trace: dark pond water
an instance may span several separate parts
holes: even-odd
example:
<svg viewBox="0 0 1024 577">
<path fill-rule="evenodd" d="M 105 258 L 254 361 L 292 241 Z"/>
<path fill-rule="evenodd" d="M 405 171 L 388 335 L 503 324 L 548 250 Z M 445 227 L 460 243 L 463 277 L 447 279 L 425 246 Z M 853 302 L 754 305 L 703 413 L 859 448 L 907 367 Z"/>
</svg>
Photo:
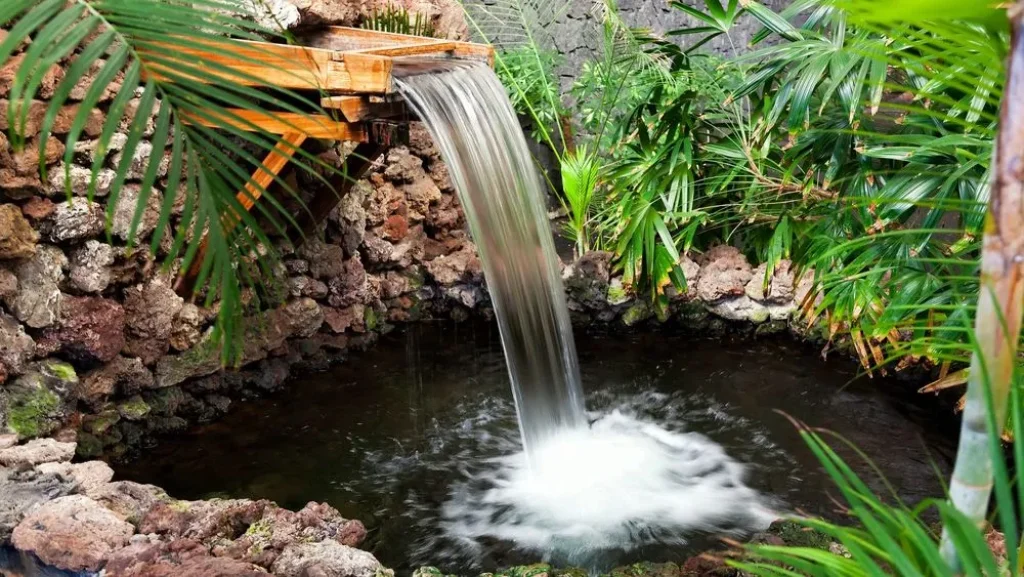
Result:
<svg viewBox="0 0 1024 577">
<path fill-rule="evenodd" d="M 384 337 L 377 347 L 326 372 L 297 377 L 285 394 L 239 405 L 223 420 L 164 442 L 140 460 L 120 466 L 118 477 L 157 484 L 179 498 L 240 497 L 271 499 L 286 507 L 299 508 L 311 500 L 330 502 L 346 516 L 361 519 L 371 531 L 367 546 L 387 565 L 400 569 L 427 564 L 465 573 L 537 559 L 511 553 L 501 543 L 470 554 L 455 552 L 439 533 L 440 509 L 472 464 L 516 451 L 519 443 L 508 378 L 496 329 L 490 326 L 424 324 Z M 955 446 L 952 416 L 893 381 L 857 379 L 856 366 L 847 359 L 822 360 L 813 348 L 784 339 L 731 342 L 690 339 L 665 333 L 633 335 L 578 334 L 577 343 L 589 410 L 598 411 L 619 407 L 672 429 L 701 433 L 722 446 L 731 457 L 747 465 L 747 485 L 770 496 L 778 506 L 839 519 L 830 483 L 781 410 L 812 425 L 826 427 L 854 443 L 873 460 L 908 502 L 942 493 L 936 470 L 946 475 Z M 609 564 L 643 557 L 654 561 L 678 559 L 707 542 L 698 540 L 688 548 L 648 548 L 604 559 Z M 854 462 L 872 486 L 885 489 L 866 465 Z"/>
</svg>

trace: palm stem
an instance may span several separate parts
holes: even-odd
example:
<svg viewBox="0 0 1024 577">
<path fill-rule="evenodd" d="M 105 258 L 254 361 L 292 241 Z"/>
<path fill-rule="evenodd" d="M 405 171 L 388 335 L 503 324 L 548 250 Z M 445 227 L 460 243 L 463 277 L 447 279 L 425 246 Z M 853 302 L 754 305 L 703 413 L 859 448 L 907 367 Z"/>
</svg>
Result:
<svg viewBox="0 0 1024 577">
<path fill-rule="evenodd" d="M 984 523 L 993 485 L 993 456 L 991 435 L 997 435 L 1006 418 L 1009 393 L 1014 371 L 1021 324 L 1022 304 L 1024 297 L 1024 9 L 1024 2 L 1019 2 L 1012 21 L 1013 33 L 1002 112 L 990 204 L 982 250 L 981 288 L 975 324 L 977 343 L 973 354 L 956 464 L 950 486 L 950 498 L 953 505 L 980 526 Z M 959 557 L 948 530 L 943 533 L 941 549 L 944 560 L 958 573 L 963 572 Z"/>
</svg>

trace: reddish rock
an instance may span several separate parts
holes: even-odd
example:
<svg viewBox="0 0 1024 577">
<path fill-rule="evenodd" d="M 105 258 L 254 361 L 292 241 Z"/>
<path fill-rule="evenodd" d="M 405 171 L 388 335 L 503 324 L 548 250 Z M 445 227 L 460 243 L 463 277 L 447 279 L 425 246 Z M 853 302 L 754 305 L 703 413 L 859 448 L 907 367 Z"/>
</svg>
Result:
<svg viewBox="0 0 1024 577">
<path fill-rule="evenodd" d="M 332 332 L 339 334 L 343 334 L 350 328 L 362 328 L 364 320 L 364 314 L 365 306 L 358 304 L 342 309 L 326 306 L 322 306 L 325 322 Z"/>
<path fill-rule="evenodd" d="M 38 342 L 40 346 L 48 350 L 59 351 L 73 360 L 88 364 L 108 362 L 116 358 L 125 344 L 125 311 L 117 301 L 98 297 L 77 297 L 65 295 L 62 299 L 61 317 L 57 325 L 44 330 Z"/>
<path fill-rule="evenodd" d="M 96 408 L 103 404 L 108 398 L 116 394 L 124 396 L 129 396 L 153 387 L 154 383 L 154 378 L 152 374 L 138 358 L 133 358 L 118 356 L 109 362 L 98 368 L 85 374 L 82 380 L 79 394 L 82 401 Z"/>
<path fill-rule="evenodd" d="M 698 295 L 704 301 L 710 303 L 729 297 L 741 296 L 745 294 L 746 286 L 753 277 L 751 266 L 744 255 L 734 247 L 721 245 L 714 248 L 707 252 L 704 256 L 697 286 Z"/>
<path fill-rule="evenodd" d="M 330 291 L 329 304 L 334 307 L 346 307 L 361 302 L 365 295 L 367 280 L 366 272 L 359 258 L 354 257 L 344 262 L 343 269 L 340 275 L 332 279 L 328 284 Z"/>
<path fill-rule="evenodd" d="M 267 573 L 257 566 L 230 558 L 212 556 L 206 547 L 192 540 L 181 539 L 168 543 L 163 541 L 134 543 L 112 555 L 103 573 L 108 577 L 267 577 Z"/>
<path fill-rule="evenodd" d="M 51 165 L 57 162 L 63 155 L 65 151 L 64 144 L 51 135 L 46 142 L 45 149 L 41 151 L 38 139 L 33 139 L 25 144 L 22 150 L 12 155 L 15 170 L 17 174 L 25 176 L 34 175 L 40 173 L 40 162 L 46 165 Z"/>
<path fill-rule="evenodd" d="M 80 495 L 74 495 L 59 498 L 44 504 L 32 512 L 13 530 L 12 543 L 18 550 L 34 553 L 45 563 L 61 569 L 73 571 L 97 571 L 103 567 L 114 551 L 126 545 L 134 530 L 132 526 L 120 519 L 112 512 L 87 497 Z"/>
<path fill-rule="evenodd" d="M 164 503 L 171 500 L 163 490 L 155 486 L 136 483 L 128 481 L 120 481 L 101 484 L 89 490 L 87 496 L 96 501 L 116 514 L 119 518 L 137 525 L 148 510 L 158 503 Z"/>
<path fill-rule="evenodd" d="M 738 574 L 736 570 L 728 566 L 723 558 L 705 554 L 688 559 L 680 570 L 681 577 L 726 577 Z"/>
<path fill-rule="evenodd" d="M 387 218 L 382 229 L 382 236 L 386 239 L 393 241 L 398 241 L 402 239 L 408 234 L 409 228 L 409 223 L 405 217 L 397 214 Z"/>
<path fill-rule="evenodd" d="M 48 103 L 38 100 L 31 100 L 28 106 L 28 112 L 24 128 L 23 136 L 27 139 L 36 136 L 39 132 L 41 126 L 46 115 Z M 8 122 L 11 105 L 9 100 L 5 98 L 0 98 L 0 130 L 7 132 L 12 128 Z M 15 106 L 15 114 L 20 116 L 22 112 L 21 106 Z M 17 127 L 21 128 L 20 123 Z"/>
<path fill-rule="evenodd" d="M 184 301 L 162 279 L 155 279 L 144 285 L 140 285 L 126 289 L 124 304 L 127 326 L 127 344 L 125 348 L 126 354 L 139 357 L 146 366 L 154 363 L 168 352 L 174 327 L 174 320 L 184 305 Z"/>
<path fill-rule="evenodd" d="M 22 213 L 31 220 L 42 220 L 50 216 L 56 209 L 55 204 L 49 199 L 42 197 L 33 197 L 21 206 Z"/>
</svg>

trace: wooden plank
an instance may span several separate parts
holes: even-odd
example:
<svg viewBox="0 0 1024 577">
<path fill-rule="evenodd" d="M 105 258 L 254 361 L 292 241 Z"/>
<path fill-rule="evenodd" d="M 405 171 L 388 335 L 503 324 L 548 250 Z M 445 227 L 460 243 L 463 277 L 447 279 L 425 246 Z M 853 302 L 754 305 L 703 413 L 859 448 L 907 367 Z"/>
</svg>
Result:
<svg viewBox="0 0 1024 577">
<path fill-rule="evenodd" d="M 454 51 L 457 47 L 457 43 L 448 41 L 433 41 L 413 44 L 365 49 L 345 52 L 343 57 L 347 59 L 352 54 L 369 54 L 381 56 L 396 57 L 430 54 L 441 54 Z"/>
<path fill-rule="evenodd" d="M 338 121 L 323 115 L 308 115 L 293 113 L 262 113 L 239 109 L 227 109 L 228 115 L 219 115 L 213 112 L 209 112 L 210 117 L 205 118 L 192 114 L 184 117 L 187 122 L 213 127 L 229 126 L 249 132 L 255 132 L 261 130 L 274 134 L 300 133 L 307 137 L 330 140 L 341 140 L 361 142 L 368 140 L 366 128 L 361 125 Z"/>
<path fill-rule="evenodd" d="M 335 174 L 330 181 L 331 186 L 322 188 L 307 205 L 305 210 L 295 218 L 299 228 L 290 235 L 293 244 L 298 247 L 323 223 L 331 212 L 351 189 L 369 170 L 380 156 L 390 145 L 370 142 L 360 143 L 346 159 L 341 174 Z"/>
<path fill-rule="evenodd" d="M 308 138 L 305 133 L 285 133 L 282 138 L 271 151 L 243 189 L 236 195 L 236 199 L 248 213 L 255 203 L 274 181 L 283 168 L 290 162 L 298 148 Z M 208 246 L 208 241 L 205 233 L 196 254 L 188 270 L 176 281 L 175 292 L 184 297 L 191 296 L 195 288 L 195 283 L 202 269 Z M 230 218 L 225 215 L 223 226 L 227 235 L 241 221 L 236 218 Z"/>
<path fill-rule="evenodd" d="M 331 63 L 332 86 L 329 91 L 384 94 L 392 93 L 394 89 L 391 74 L 392 70 L 392 60 L 388 57 L 371 54 L 349 53 L 338 53 L 341 61 Z"/>
<path fill-rule="evenodd" d="M 202 48 L 182 42 L 150 44 L 176 56 L 146 50 L 144 43 L 140 48 L 140 54 L 149 71 L 157 78 L 167 78 L 161 71 L 172 72 L 177 75 L 208 83 L 209 79 L 196 74 L 200 72 L 250 86 L 274 86 L 292 89 L 329 89 L 345 79 L 339 77 L 339 69 L 329 64 L 337 60 L 335 51 L 298 46 L 239 40 L 204 41 Z"/>
<path fill-rule="evenodd" d="M 328 110 L 339 110 L 348 122 L 360 122 L 364 120 L 376 118 L 391 118 L 405 116 L 409 114 L 405 101 L 397 100 L 392 100 L 380 103 L 375 103 L 365 96 L 345 95 L 347 96 L 328 96 L 321 99 L 321 106 Z"/>
</svg>

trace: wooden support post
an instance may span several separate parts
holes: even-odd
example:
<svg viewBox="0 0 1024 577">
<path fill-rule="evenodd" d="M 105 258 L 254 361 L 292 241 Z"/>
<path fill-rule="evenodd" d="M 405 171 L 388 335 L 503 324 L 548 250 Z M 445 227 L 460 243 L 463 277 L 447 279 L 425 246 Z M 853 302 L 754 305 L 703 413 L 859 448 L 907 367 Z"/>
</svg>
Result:
<svg viewBox="0 0 1024 577">
<path fill-rule="evenodd" d="M 302 213 L 295 219 L 300 229 L 290 236 L 294 246 L 300 246 L 307 237 L 314 233 L 318 227 L 351 189 L 353 185 L 367 173 L 377 158 L 390 146 L 386 143 L 372 142 L 358 144 L 346 159 L 341 173 L 331 178 L 331 186 L 318 191 Z"/>
<path fill-rule="evenodd" d="M 250 211 L 256 202 L 273 182 L 276 177 L 290 161 L 299 147 L 309 136 L 305 133 L 292 132 L 284 134 L 279 142 L 263 161 L 263 166 L 256 171 L 244 189 L 237 194 L 236 199 L 246 211 Z M 180 296 L 190 296 L 194 291 L 197 278 L 201 271 L 207 248 L 207 240 L 205 235 L 197 252 L 186 274 L 181 275 L 176 283 L 175 290 Z M 238 224 L 239 219 L 229 219 L 224 224 L 227 233 Z"/>
</svg>

